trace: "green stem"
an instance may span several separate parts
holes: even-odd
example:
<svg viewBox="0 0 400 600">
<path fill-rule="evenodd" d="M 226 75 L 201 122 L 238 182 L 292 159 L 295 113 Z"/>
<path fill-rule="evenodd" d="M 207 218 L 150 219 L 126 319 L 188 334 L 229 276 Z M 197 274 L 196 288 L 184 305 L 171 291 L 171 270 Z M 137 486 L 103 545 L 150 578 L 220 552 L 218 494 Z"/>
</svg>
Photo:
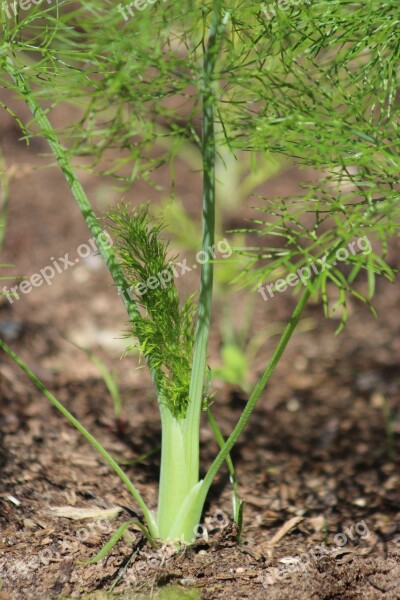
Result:
<svg viewBox="0 0 400 600">
<path fill-rule="evenodd" d="M 205 498 L 212 483 L 216 475 L 247 424 L 252 414 L 258 400 L 261 394 L 265 388 L 279 361 L 300 319 L 302 313 L 311 295 L 311 291 L 306 289 L 295 308 L 290 319 L 269 362 L 263 374 L 254 389 L 244 409 L 242 414 L 230 436 L 210 467 L 202 485 L 202 492 Z"/>
<path fill-rule="evenodd" d="M 190 386 L 188 411 L 184 422 L 187 470 L 191 478 L 191 486 L 195 485 L 199 477 L 199 440 L 200 420 L 203 392 L 203 388 L 207 359 L 207 353 L 211 316 L 213 281 L 213 263 L 209 259 L 202 265 L 201 274 L 199 303 Z M 218 37 L 222 21 L 221 13 L 218 2 L 215 7 L 206 51 L 204 57 L 204 73 L 202 139 L 203 180 L 203 221 L 202 250 L 210 257 L 209 247 L 214 245 L 215 225 L 215 162 L 216 158 L 215 147 L 214 110 L 215 99 L 213 89 L 214 72 L 219 48 Z"/>
<path fill-rule="evenodd" d="M 158 531 L 151 513 L 139 492 L 119 465 L 105 449 L 86 429 L 51 393 L 42 383 L 39 379 L 24 363 L 8 346 L 1 338 L 0 340 L 0 346 L 6 353 L 23 371 L 43 394 L 92 445 L 112 468 L 126 486 L 129 491 L 142 511 L 152 536 L 158 538 Z"/>
<path fill-rule="evenodd" d="M 128 288 L 118 264 L 115 259 L 115 255 L 108 242 L 104 240 L 104 231 L 97 218 L 82 186 L 76 175 L 67 152 L 60 142 L 51 124 L 44 111 L 37 102 L 31 89 L 28 85 L 20 70 L 8 54 L 5 63 L 5 68 L 15 83 L 19 92 L 24 99 L 36 122 L 40 129 L 43 136 L 47 141 L 63 173 L 78 206 L 91 232 L 95 238 L 97 246 L 119 290 L 123 290 Z M 123 294 L 123 298 L 129 314 L 135 317 L 138 313 L 138 308 L 130 298 Z"/>
<path fill-rule="evenodd" d="M 238 493 L 238 485 L 235 468 L 233 462 L 229 453 L 225 458 L 230 477 L 230 481 L 232 486 L 232 495 L 233 513 L 235 522 L 239 524 L 241 514 L 244 502 L 240 497 Z M 224 448 L 225 443 L 225 439 L 210 409 L 207 412 L 210 425 L 212 429 L 217 442 L 221 450 Z"/>
<path fill-rule="evenodd" d="M 9 198 L 9 193 L 10 189 L 9 182 L 9 178 L 6 171 L 6 166 L 2 150 L 0 147 L 0 187 L 2 195 L 0 206 L 0 250 L 1 252 L 4 243 L 7 220 L 8 216 Z"/>
</svg>

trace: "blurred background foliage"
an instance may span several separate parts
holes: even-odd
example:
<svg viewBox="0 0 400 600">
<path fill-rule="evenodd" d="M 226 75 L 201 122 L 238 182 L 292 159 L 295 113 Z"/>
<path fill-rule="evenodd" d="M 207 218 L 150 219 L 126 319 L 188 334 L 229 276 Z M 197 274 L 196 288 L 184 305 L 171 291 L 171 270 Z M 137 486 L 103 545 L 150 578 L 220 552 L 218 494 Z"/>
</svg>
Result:
<svg viewBox="0 0 400 600">
<path fill-rule="evenodd" d="M 394 281 L 396 267 L 387 259 L 388 243 L 399 233 L 399 94 L 398 90 L 400 5 L 397 0 L 332 0 L 282 4 L 273 0 L 262 3 L 238 0 L 155 2 L 125 21 L 115 3 L 108 0 L 77 2 L 66 0 L 38 4 L 9 19 L 3 5 L 0 56 L 2 67 L 1 84 L 21 92 L 11 74 L 20 72 L 37 100 L 48 109 L 49 117 L 57 106 L 68 101 L 80 110 L 80 116 L 58 133 L 71 156 L 81 161 L 79 166 L 113 176 L 122 190 L 128 190 L 140 179 L 159 189 L 154 173 L 162 164 L 170 167 L 170 185 L 163 208 L 172 238 L 185 250 L 199 249 L 200 226 L 189 217 L 175 191 L 176 161 L 181 159 L 190 170 L 201 172 L 201 100 L 204 87 L 203 57 L 212 11 L 217 7 L 224 14 L 213 93 L 216 101 L 218 224 L 217 236 L 224 236 L 225 217 L 250 200 L 258 209 L 254 222 L 230 235 L 241 262 L 223 261 L 218 270 L 217 291 L 224 292 L 232 280 L 255 289 L 262 283 L 275 280 L 325 256 L 330 261 L 337 250 L 366 235 L 372 244 L 373 252 L 350 255 L 348 267 L 338 266 L 319 273 L 308 285 L 322 297 L 327 316 L 332 303 L 341 309 L 343 326 L 346 320 L 349 294 L 370 304 L 375 290 L 375 275 L 380 274 Z M 287 160 L 312 174 L 296 196 L 266 198 L 254 195 L 260 185 L 276 174 Z M 226 361 L 235 365 L 233 371 L 243 373 L 248 368 L 242 343 L 240 366 L 229 335 L 223 350 L 227 358 L 220 371 L 232 372 Z M 362 271 L 368 271 L 368 287 L 361 292 L 355 282 Z M 36 134 L 34 121 L 23 131 L 26 139 Z M 268 19 L 264 6 L 274 7 L 275 17 Z"/>
</svg>

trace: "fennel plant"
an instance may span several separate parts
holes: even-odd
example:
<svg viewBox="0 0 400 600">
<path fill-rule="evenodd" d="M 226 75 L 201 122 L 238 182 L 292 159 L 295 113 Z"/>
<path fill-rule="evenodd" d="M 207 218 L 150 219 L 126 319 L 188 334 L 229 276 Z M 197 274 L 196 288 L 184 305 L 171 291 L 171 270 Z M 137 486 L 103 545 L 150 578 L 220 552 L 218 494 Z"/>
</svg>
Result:
<svg viewBox="0 0 400 600">
<path fill-rule="evenodd" d="M 152 376 L 163 427 L 158 507 L 152 511 L 119 465 L 1 340 L 0 345 L 22 368 L 46 396 L 101 453 L 133 494 L 152 537 L 192 543 L 211 484 L 236 442 L 277 365 L 311 296 L 320 294 L 327 309 L 333 289 L 337 289 L 345 323 L 348 293 L 371 305 L 376 273 L 393 280 L 395 270 L 386 259 L 387 239 L 397 236 L 400 213 L 398 204 L 399 174 L 398 28 L 400 9 L 397 2 L 372 0 L 351 3 L 344 0 L 306 2 L 278 8 L 270 20 L 258 4 L 235 0 L 193 1 L 154 4 L 125 23 L 111 1 L 99 0 L 78 3 L 67 0 L 40 5 L 11 18 L 2 11 L 2 39 L 0 49 L 3 85 L 12 89 L 25 101 L 33 116 L 31 135 L 42 135 L 48 142 L 126 306 L 132 330 Z M 116 247 L 106 246 L 101 236 L 103 229 L 81 184 L 76 168 L 76 156 L 90 156 L 92 169 L 115 177 L 127 189 L 140 179 L 157 188 L 153 174 L 161 165 L 170 165 L 171 187 L 175 186 L 175 160 L 188 140 L 197 150 L 203 173 L 202 222 L 202 251 L 214 246 L 217 160 L 219 147 L 235 159 L 235 152 L 283 154 L 300 167 L 311 167 L 316 175 L 297 197 L 265 199 L 251 232 L 261 236 L 260 245 L 238 249 L 246 264 L 239 280 L 253 287 L 284 272 L 291 273 L 317 259 L 333 264 L 335 253 L 352 239 L 368 235 L 375 244 L 372 253 L 350 256 L 351 270 L 345 273 L 337 266 L 313 274 L 306 286 L 296 285 L 297 304 L 266 367 L 229 438 L 225 441 L 206 403 L 207 351 L 211 319 L 214 263 L 202 264 L 198 299 L 190 297 L 181 305 L 175 285 L 143 295 L 130 293 L 134 287 L 168 268 L 168 248 L 160 236 L 162 224 L 151 220 L 145 206 L 132 211 L 122 204 L 111 211 Z M 204 476 L 200 477 L 199 452 L 200 417 L 203 408 L 210 412 L 210 422 L 221 449 Z M 51 124 L 51 108 L 65 101 L 75 104 L 82 117 L 59 132 Z M 363 295 L 354 284 L 362 270 L 368 273 L 369 293 Z M 238 502 L 234 514 L 239 521 Z"/>
</svg>

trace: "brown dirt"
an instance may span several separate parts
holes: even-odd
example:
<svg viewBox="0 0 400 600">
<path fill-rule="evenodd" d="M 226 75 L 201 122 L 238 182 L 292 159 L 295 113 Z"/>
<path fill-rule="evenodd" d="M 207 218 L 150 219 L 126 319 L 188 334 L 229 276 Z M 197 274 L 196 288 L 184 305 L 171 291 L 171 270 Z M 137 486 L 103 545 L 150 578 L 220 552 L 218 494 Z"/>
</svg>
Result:
<svg viewBox="0 0 400 600">
<path fill-rule="evenodd" d="M 229 484 L 225 470 L 214 485 L 203 519 L 210 534 L 191 547 L 173 555 L 168 548 L 152 550 L 133 529 L 99 565 L 78 564 L 94 555 L 111 536 L 99 523 L 55 517 L 50 508 L 57 506 L 92 508 L 125 507 L 111 527 L 127 520 L 135 509 L 126 490 L 92 449 L 4 356 L 0 355 L 0 599 L 75 597 L 95 591 L 95 599 L 114 586 L 114 593 L 152 597 L 162 591 L 165 598 L 181 598 L 359 599 L 400 598 L 400 481 L 399 470 L 400 290 L 380 279 L 377 294 L 378 321 L 363 306 L 351 304 L 351 319 L 344 333 L 334 338 L 337 320 L 324 321 L 320 304 L 310 306 L 247 430 L 233 453 L 245 507 L 242 545 L 237 545 L 232 522 L 217 522 L 217 514 L 232 515 Z M 51 286 L 39 287 L 13 304 L 0 300 L 0 332 L 45 383 L 119 459 L 138 461 L 126 468 L 151 506 L 155 506 L 158 459 L 159 425 L 147 373 L 135 368 L 135 357 L 119 358 L 125 344 L 121 337 L 126 317 L 108 276 L 95 258 L 81 262 L 56 278 Z M 10 120 L 2 114 L 2 146 L 13 174 L 10 219 L 2 261 L 16 264 L 11 274 L 30 276 L 67 252 L 75 258 L 77 247 L 91 238 L 57 169 L 42 171 L 44 145 L 37 140 L 27 152 Z M 91 362 L 64 338 L 71 338 L 93 349 L 119 371 L 126 402 L 122 424 L 115 425 L 110 397 Z M 246 401 L 241 390 L 221 384 L 215 400 L 215 413 L 225 434 L 230 431 Z M 291 296 L 283 295 L 266 303 L 257 298 L 253 326 L 254 332 L 290 316 Z M 86 188 L 100 210 L 119 197 L 110 182 L 83 176 Z M 184 176 L 179 194 L 190 212 L 194 212 L 196 176 Z M 216 448 L 205 421 L 202 430 L 204 468 L 215 454 Z M 298 173 L 291 172 L 270 182 L 273 190 L 288 191 L 297 185 Z M 218 353 L 219 335 L 215 326 L 210 353 L 214 360 Z M 137 202 L 148 198 L 151 192 L 143 187 L 130 196 Z M 257 358 L 255 376 L 260 372 L 269 350 Z M 243 300 L 231 297 L 236 314 L 240 315 Z M 194 283 L 190 275 L 179 284 L 190 289 Z M 271 334 L 268 347 L 278 338 Z"/>
</svg>

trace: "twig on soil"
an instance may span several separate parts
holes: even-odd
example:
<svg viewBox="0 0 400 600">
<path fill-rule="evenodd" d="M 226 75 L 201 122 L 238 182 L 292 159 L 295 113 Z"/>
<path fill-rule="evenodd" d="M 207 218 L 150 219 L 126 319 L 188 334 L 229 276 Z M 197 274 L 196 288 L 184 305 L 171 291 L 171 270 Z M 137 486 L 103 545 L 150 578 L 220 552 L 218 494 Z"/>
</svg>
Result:
<svg viewBox="0 0 400 600">
<path fill-rule="evenodd" d="M 284 537 L 294 529 L 305 517 L 293 517 L 286 522 L 278 531 L 271 540 L 264 545 L 271 548 L 274 546 Z"/>
</svg>

